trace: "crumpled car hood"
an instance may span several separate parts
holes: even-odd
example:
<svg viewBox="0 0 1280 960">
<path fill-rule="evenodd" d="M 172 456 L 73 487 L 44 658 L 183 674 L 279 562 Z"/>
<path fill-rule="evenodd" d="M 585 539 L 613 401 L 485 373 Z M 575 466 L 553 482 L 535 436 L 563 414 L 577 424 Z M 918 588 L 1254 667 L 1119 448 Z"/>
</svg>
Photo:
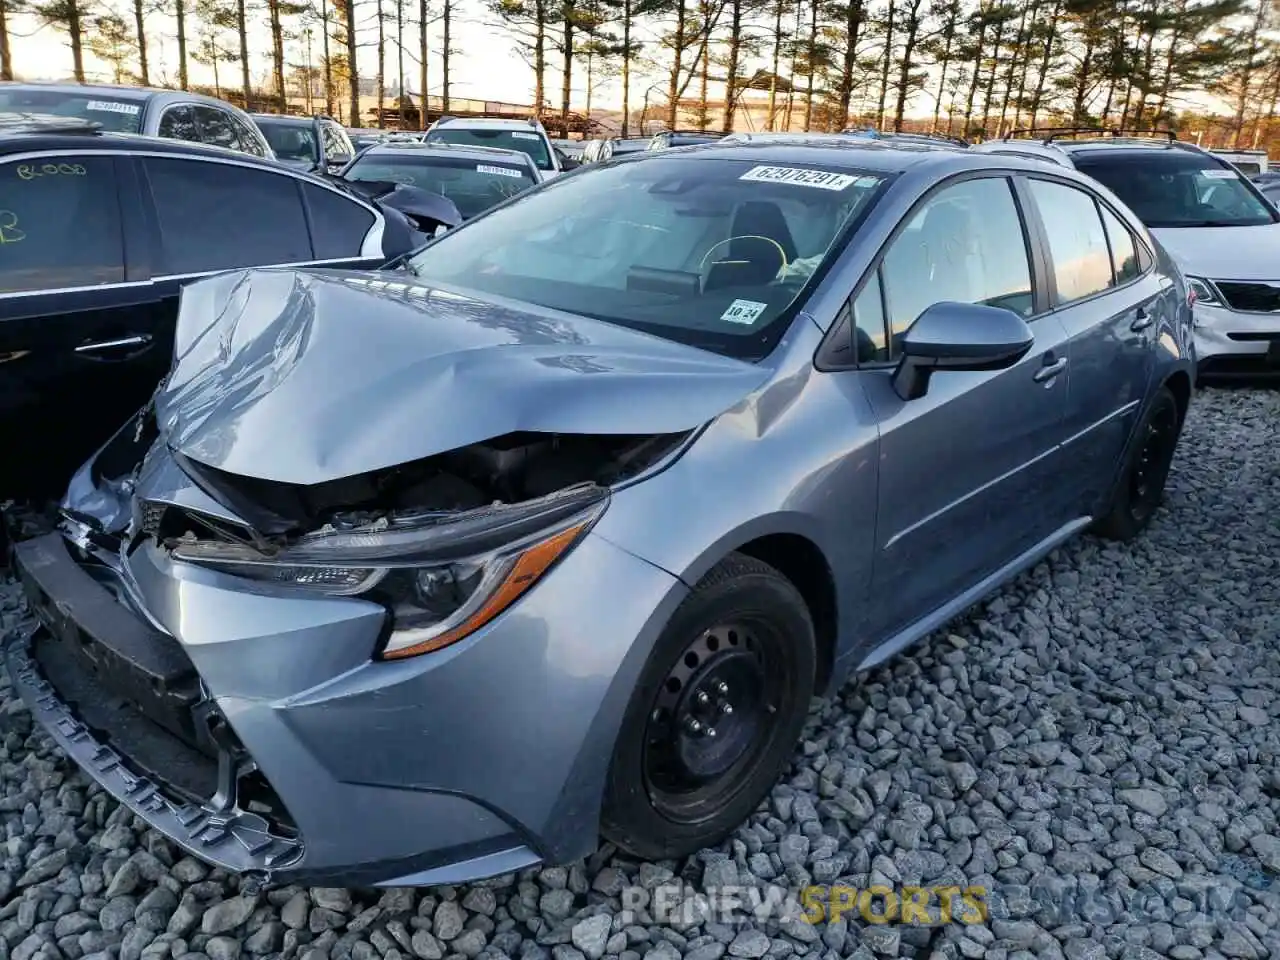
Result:
<svg viewBox="0 0 1280 960">
<path fill-rule="evenodd" d="M 306 486 L 405 463 L 513 432 L 636 434 L 676 432 L 694 428 L 735 405 L 766 382 L 768 369 L 588 318 L 537 309 L 519 310 L 420 285 L 405 274 L 272 269 L 229 272 L 187 286 L 181 298 L 172 371 L 156 398 L 157 420 L 166 443 L 185 457 L 230 473 Z"/>
</svg>

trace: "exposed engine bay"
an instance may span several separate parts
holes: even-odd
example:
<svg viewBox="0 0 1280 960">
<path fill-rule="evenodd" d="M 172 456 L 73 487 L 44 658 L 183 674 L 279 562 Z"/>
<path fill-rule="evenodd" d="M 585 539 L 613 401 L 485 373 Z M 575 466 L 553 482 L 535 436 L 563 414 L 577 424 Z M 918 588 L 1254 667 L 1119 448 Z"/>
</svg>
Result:
<svg viewBox="0 0 1280 960">
<path fill-rule="evenodd" d="M 513 433 L 401 465 L 311 486 L 296 485 L 225 473 L 175 453 L 174 460 L 196 485 L 245 521 L 245 528 L 188 510 L 166 509 L 161 516 L 144 517 L 145 531 L 163 542 L 214 539 L 243 541 L 269 551 L 304 536 L 336 530 L 353 531 L 382 528 L 402 522 L 427 523 L 434 519 L 451 519 L 468 512 L 519 504 L 583 486 L 608 487 L 642 473 L 680 446 L 690 433 L 679 434 L 598 436 L 526 433 Z M 92 464 L 95 483 L 124 492 L 131 489 L 148 450 L 157 437 L 152 413 L 144 410 L 135 425 L 119 433 Z"/>
</svg>

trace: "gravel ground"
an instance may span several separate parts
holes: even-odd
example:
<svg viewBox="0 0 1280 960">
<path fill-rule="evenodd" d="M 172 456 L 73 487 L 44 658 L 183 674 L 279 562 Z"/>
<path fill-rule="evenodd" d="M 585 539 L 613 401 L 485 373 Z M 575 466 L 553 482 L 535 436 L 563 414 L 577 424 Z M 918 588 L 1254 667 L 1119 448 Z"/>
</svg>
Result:
<svg viewBox="0 0 1280 960">
<path fill-rule="evenodd" d="M 815 717 L 792 767 L 767 803 L 723 846 L 680 863 L 640 864 L 604 849 L 586 863 L 511 876 L 465 888 L 376 891 L 292 888 L 240 896 L 233 878 L 209 870 L 143 827 L 59 755 L 4 685 L 0 689 L 0 822 L 0 960 L 82 958 L 226 960 L 270 954 L 314 960 L 465 960 L 680 960 L 909 957 L 1100 960 L 1104 958 L 1280 958 L 1280 642 L 1280 458 L 1280 393 L 1215 390 L 1200 395 L 1183 438 L 1166 508 L 1145 537 L 1127 549 L 1084 538 L 1063 549 L 979 609 L 889 667 L 850 685 Z M 857 909 L 835 923 L 815 924 L 749 907 L 811 884 L 983 887 L 986 923 L 866 923 Z M 748 907 L 729 912 L 723 892 L 736 892 Z M 11 627 L 18 615 L 12 594 L 2 604 Z"/>
</svg>

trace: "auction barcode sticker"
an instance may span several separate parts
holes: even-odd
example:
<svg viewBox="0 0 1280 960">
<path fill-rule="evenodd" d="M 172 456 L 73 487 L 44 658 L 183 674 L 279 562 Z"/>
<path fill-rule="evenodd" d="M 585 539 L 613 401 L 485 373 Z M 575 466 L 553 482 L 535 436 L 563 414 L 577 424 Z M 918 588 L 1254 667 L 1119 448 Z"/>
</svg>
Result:
<svg viewBox="0 0 1280 960">
<path fill-rule="evenodd" d="M 522 179 L 523 175 L 520 171 L 513 168 L 482 164 L 478 164 L 476 168 L 477 172 L 488 174 Z"/>
<path fill-rule="evenodd" d="M 516 139 L 533 140 L 540 140 L 539 134 L 527 132 L 512 132 L 511 136 Z"/>
<path fill-rule="evenodd" d="M 91 100 L 86 103 L 86 110 L 97 112 L 109 112 L 133 115 L 139 114 L 141 109 L 139 105 L 119 102 Z"/>
<path fill-rule="evenodd" d="M 858 176 L 812 169 L 772 166 L 756 166 L 740 177 L 740 181 L 761 181 L 785 183 L 835 191 L 843 190 L 858 180 Z"/>
<path fill-rule="evenodd" d="M 767 307 L 767 303 L 740 299 L 735 299 L 719 318 L 723 321 L 744 325 L 751 325 Z"/>
<path fill-rule="evenodd" d="M 1201 175 L 1210 179 L 1236 179 L 1238 175 L 1236 171 L 1223 168 L 1213 168 L 1211 169 L 1204 169 L 1200 171 Z"/>
</svg>

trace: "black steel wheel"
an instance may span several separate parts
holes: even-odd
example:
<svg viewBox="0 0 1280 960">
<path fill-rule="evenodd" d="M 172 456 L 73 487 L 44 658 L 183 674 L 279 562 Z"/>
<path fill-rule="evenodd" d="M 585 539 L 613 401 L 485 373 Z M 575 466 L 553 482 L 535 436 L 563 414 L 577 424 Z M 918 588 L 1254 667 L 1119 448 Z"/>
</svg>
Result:
<svg viewBox="0 0 1280 960">
<path fill-rule="evenodd" d="M 1110 511 L 1096 524 L 1096 533 L 1107 538 L 1124 541 L 1136 536 L 1148 525 L 1163 501 L 1165 488 L 1182 428 L 1182 413 L 1172 392 L 1166 387 L 1161 387 L 1153 399 L 1136 430 L 1130 446 L 1129 455 L 1112 499 Z"/>
<path fill-rule="evenodd" d="M 628 707 L 611 764 L 602 819 L 603 832 L 611 840 L 636 856 L 658 859 L 681 856 L 718 841 L 749 815 L 776 779 L 794 747 L 814 690 L 815 654 L 813 630 L 805 603 L 793 585 L 776 570 L 748 556 L 732 555 L 714 568 L 682 603 L 655 646 Z"/>
</svg>

